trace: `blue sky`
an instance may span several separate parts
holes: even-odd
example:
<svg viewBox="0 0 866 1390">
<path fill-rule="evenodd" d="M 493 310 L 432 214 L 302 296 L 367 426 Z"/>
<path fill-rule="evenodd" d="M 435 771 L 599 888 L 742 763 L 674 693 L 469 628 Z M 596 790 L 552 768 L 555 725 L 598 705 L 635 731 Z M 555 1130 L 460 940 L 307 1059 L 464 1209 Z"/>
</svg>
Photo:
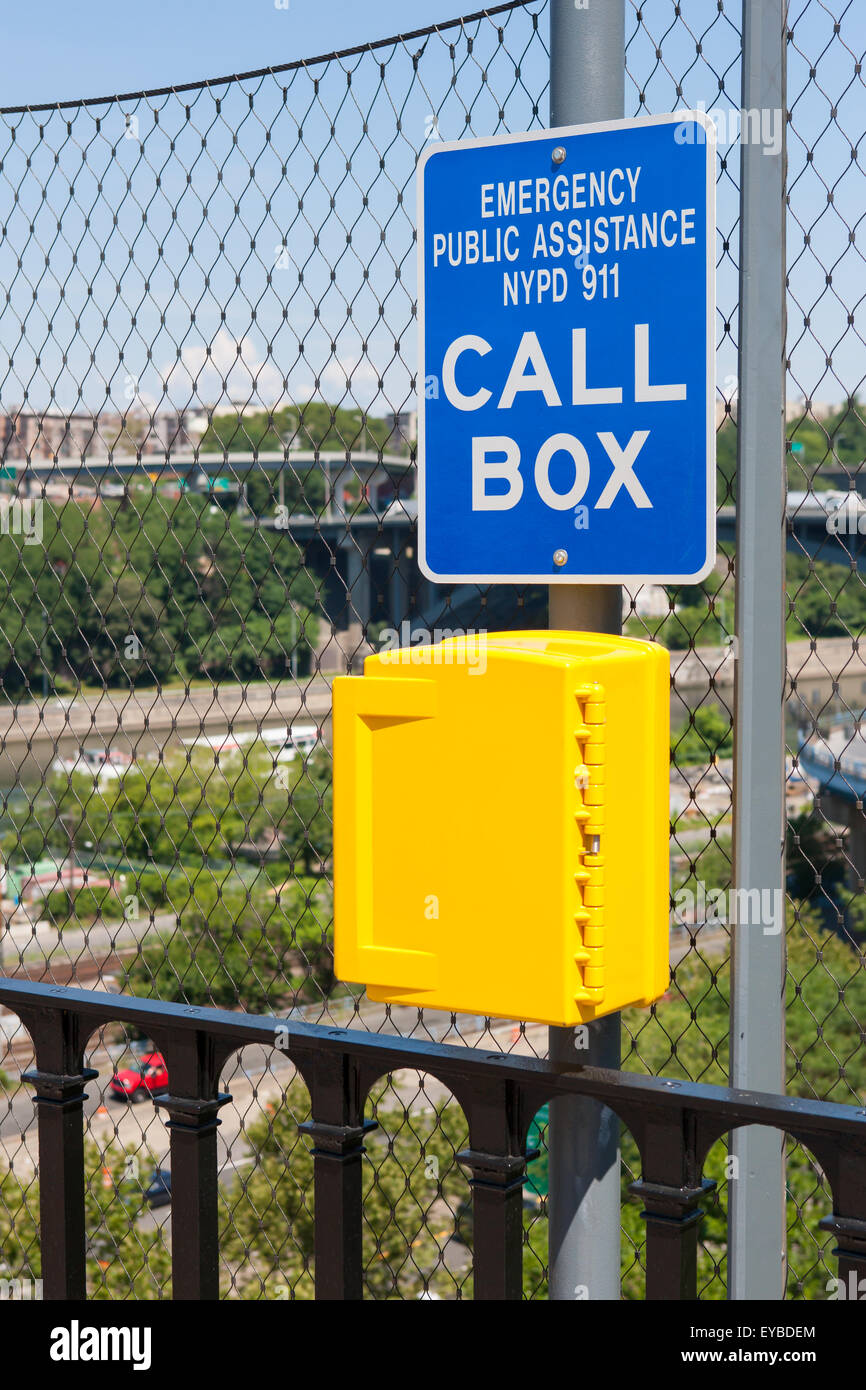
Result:
<svg viewBox="0 0 866 1390">
<path fill-rule="evenodd" d="M 283 377 L 299 399 L 315 393 L 363 406 L 405 408 L 415 359 L 413 169 L 434 123 L 445 140 L 546 123 L 547 15 L 533 32 L 529 13 L 516 12 L 497 41 L 499 21 L 476 26 L 473 53 L 459 29 L 429 44 L 413 69 L 414 45 L 323 68 L 318 95 L 312 95 L 313 72 L 297 73 L 286 104 L 283 79 L 244 84 L 220 92 L 5 119 L 0 134 L 0 219 L 8 231 L 0 247 L 0 284 L 13 287 L 0 316 L 0 399 L 63 406 L 121 404 L 132 381 L 145 399 L 190 395 L 215 400 L 227 379 L 230 395 L 276 397 Z M 167 0 L 121 5 L 104 0 L 41 0 L 40 5 L 5 7 L 3 107 L 95 97 L 208 79 L 310 57 L 448 20 L 479 7 L 482 0 L 287 0 Z M 866 45 L 866 0 L 792 0 L 788 95 L 794 118 L 789 137 L 790 394 L 833 403 L 862 386 L 864 370 L 863 227 L 866 180 L 851 151 L 864 141 L 862 83 L 853 66 Z M 683 0 L 675 22 L 671 0 L 641 0 L 639 24 L 629 3 L 626 113 L 660 113 L 686 105 L 734 111 L 739 103 L 739 0 Z M 718 381 L 726 397 L 736 388 L 736 273 L 738 148 L 719 148 Z M 263 281 L 285 242 L 291 263 L 264 296 Z M 196 242 L 193 258 L 175 241 L 186 234 Z M 287 170 L 272 167 L 279 151 Z M 388 59 L 384 85 L 378 61 Z"/>
<path fill-rule="evenodd" d="M 223 75 L 307 57 L 421 27 L 481 8 L 481 3 L 460 4 L 460 0 L 379 0 L 366 4 L 353 0 L 289 0 L 289 8 L 277 10 L 273 0 L 147 0 L 146 4 L 98 0 L 40 0 L 39 4 L 3 6 L 3 107 L 103 95 Z"/>
</svg>

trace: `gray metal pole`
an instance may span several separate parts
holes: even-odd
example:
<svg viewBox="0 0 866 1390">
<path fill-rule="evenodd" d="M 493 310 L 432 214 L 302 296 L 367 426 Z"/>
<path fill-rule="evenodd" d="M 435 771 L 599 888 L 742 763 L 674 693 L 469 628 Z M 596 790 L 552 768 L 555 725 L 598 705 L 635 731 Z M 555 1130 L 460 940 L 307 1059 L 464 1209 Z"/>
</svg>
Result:
<svg viewBox="0 0 866 1390">
<path fill-rule="evenodd" d="M 733 971 L 731 1009 L 731 1083 L 771 1093 L 784 1091 L 784 719 L 785 653 L 784 630 L 785 516 L 785 152 L 761 143 L 754 121 L 743 120 L 741 136 L 741 195 L 736 600 L 738 645 L 735 682 L 734 877 L 739 920 L 733 929 Z M 785 1246 L 783 1138 L 776 1131 L 748 1128 L 734 1133 L 729 1208 L 729 1296 L 733 1299 L 782 1299 L 784 1290 Z M 742 110 L 761 113 L 761 129 L 770 111 L 784 133 L 786 0 L 743 1 Z"/>
<path fill-rule="evenodd" d="M 620 1180 L 619 1125 L 611 1111 L 595 1102 L 562 1097 L 550 1103 L 549 1146 L 549 1298 L 555 1300 L 620 1299 Z M 551 0 L 550 69 L 551 77 L 550 126 L 558 126 L 621 118 L 624 112 L 625 0 L 594 0 L 584 9 L 577 8 L 572 0 Z M 549 593 L 549 625 L 553 629 L 594 631 L 621 633 L 622 593 L 618 585 L 579 586 L 551 585 Z M 617 1013 L 587 1026 L 588 1046 L 577 1050 L 574 1029 L 552 1027 L 549 1031 L 550 1059 L 617 1068 L 620 1063 L 620 1018 Z"/>
</svg>

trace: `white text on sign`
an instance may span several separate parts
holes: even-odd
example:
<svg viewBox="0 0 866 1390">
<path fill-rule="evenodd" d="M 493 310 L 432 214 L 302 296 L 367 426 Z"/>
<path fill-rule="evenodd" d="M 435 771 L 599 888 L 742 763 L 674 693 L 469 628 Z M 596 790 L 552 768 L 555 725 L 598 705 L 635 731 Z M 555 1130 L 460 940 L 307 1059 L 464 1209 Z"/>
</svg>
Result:
<svg viewBox="0 0 866 1390">
<path fill-rule="evenodd" d="M 508 511 L 520 501 L 524 487 L 519 446 L 509 435 L 477 436 L 472 440 L 472 511 Z M 590 459 L 585 445 L 574 434 L 559 432 L 550 436 L 540 447 L 534 465 L 534 483 L 540 499 L 553 510 L 566 510 L 580 504 L 590 480 Z M 519 394 L 538 391 L 548 407 L 561 407 L 564 401 L 535 332 L 522 334 L 495 408 L 510 410 Z M 597 509 L 607 509 L 622 489 L 638 508 L 652 508 L 652 502 L 633 470 L 639 454 L 649 436 L 649 430 L 639 430 L 622 446 L 611 431 L 600 431 L 595 436 L 612 471 L 596 503 Z M 478 411 L 491 401 L 495 394 L 484 384 L 469 394 L 457 383 L 457 366 L 467 353 L 483 358 L 492 351 L 491 345 L 479 335 L 461 335 L 446 350 L 442 372 L 443 390 L 450 404 L 462 412 Z M 567 398 L 572 406 L 620 405 L 623 401 L 624 389 L 620 384 L 587 385 L 587 337 L 585 328 L 572 329 L 571 377 Z M 644 404 L 687 400 L 686 384 L 650 382 L 649 324 L 634 325 L 634 402 Z M 571 456 L 574 466 L 574 483 L 564 494 L 554 490 L 549 476 L 552 459 L 561 452 Z M 489 491 L 488 483 L 505 484 L 505 491 Z"/>
<path fill-rule="evenodd" d="M 550 262 L 569 257 L 584 271 L 583 296 L 589 300 L 596 291 L 596 271 L 588 265 L 589 256 L 606 256 L 611 253 L 694 245 L 696 208 L 594 213 L 595 209 L 636 205 L 640 166 L 548 177 L 484 184 L 480 188 L 480 219 L 535 217 L 553 212 L 593 211 L 593 216 L 537 221 L 532 238 L 532 260 Z M 522 252 L 519 220 L 502 227 L 473 227 L 432 234 L 433 269 L 517 262 Z M 569 280 L 562 266 L 534 265 L 530 271 L 503 270 L 503 306 L 544 302 L 544 298 L 560 303 L 568 296 Z M 611 266 L 612 283 L 608 286 L 607 267 L 602 267 L 604 297 L 619 295 L 619 267 Z"/>
</svg>

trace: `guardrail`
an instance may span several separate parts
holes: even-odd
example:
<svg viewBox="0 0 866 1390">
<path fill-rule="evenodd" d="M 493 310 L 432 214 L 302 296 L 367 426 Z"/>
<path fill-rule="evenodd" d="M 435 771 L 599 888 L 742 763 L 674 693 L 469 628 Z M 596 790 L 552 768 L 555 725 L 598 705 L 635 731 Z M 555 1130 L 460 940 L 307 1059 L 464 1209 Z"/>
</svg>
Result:
<svg viewBox="0 0 866 1390">
<path fill-rule="evenodd" d="M 696 1299 L 699 1199 L 715 1185 L 701 1177 L 706 1154 L 719 1137 L 743 1125 L 762 1125 L 785 1131 L 813 1153 L 828 1179 L 834 1210 L 820 1225 L 836 1235 L 840 1280 L 866 1276 L 866 1109 L 744 1091 L 317 1025 L 0 978 L 0 1003 L 17 1014 L 35 1044 L 35 1067 L 23 1078 L 34 1086 L 38 1117 L 43 1293 L 47 1300 L 79 1300 L 86 1297 L 83 1110 L 86 1083 L 97 1074 L 83 1065 L 90 1034 L 110 1022 L 143 1029 L 166 1058 L 172 1091 L 154 1099 L 169 1118 L 172 1178 L 172 1255 L 174 1299 L 201 1300 L 219 1298 L 217 1131 L 219 1109 L 231 1099 L 219 1090 L 219 1078 L 233 1052 L 251 1043 L 275 1047 L 291 1059 L 310 1092 L 311 1120 L 300 1127 L 314 1142 L 316 1297 L 330 1301 L 362 1298 L 362 1163 L 365 1136 L 376 1123 L 365 1120 L 365 1101 L 378 1078 L 406 1066 L 431 1074 L 451 1090 L 469 1122 L 469 1147 L 459 1155 L 472 1187 L 475 1299 L 520 1300 L 522 1293 L 522 1186 L 526 1173 L 528 1128 L 539 1107 L 559 1097 L 578 1094 L 607 1104 L 632 1133 L 641 1155 L 643 1177 L 630 1188 L 643 1202 L 647 1227 L 646 1298 L 654 1301 Z"/>
</svg>

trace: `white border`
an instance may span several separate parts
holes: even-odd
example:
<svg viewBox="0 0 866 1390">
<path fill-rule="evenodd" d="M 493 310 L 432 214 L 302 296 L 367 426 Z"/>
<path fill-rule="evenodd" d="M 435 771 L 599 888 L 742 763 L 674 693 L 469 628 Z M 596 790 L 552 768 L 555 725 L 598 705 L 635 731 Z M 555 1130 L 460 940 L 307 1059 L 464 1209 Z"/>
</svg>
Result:
<svg viewBox="0 0 866 1390">
<path fill-rule="evenodd" d="M 436 583 L 521 584 L 630 584 L 653 583 L 676 584 L 701 582 L 712 570 L 716 561 L 715 299 L 716 277 L 716 231 L 715 208 L 716 184 L 716 131 L 712 118 L 704 111 L 684 110 L 662 115 L 553 128 L 530 132 L 446 142 L 436 142 L 422 152 L 417 165 L 418 305 L 419 354 L 418 359 L 418 441 L 417 464 L 418 494 L 418 564 L 425 577 Z M 695 573 L 683 575 L 637 572 L 615 575 L 579 575 L 559 572 L 515 575 L 466 573 L 445 575 L 434 572 L 426 561 L 425 304 L 424 171 L 427 161 L 439 154 L 467 148 L 487 148 L 507 144 L 547 141 L 569 136 L 674 123 L 678 124 L 691 119 L 702 125 L 706 133 L 706 187 L 707 293 L 706 310 L 707 338 L 707 520 L 705 565 Z"/>
</svg>

